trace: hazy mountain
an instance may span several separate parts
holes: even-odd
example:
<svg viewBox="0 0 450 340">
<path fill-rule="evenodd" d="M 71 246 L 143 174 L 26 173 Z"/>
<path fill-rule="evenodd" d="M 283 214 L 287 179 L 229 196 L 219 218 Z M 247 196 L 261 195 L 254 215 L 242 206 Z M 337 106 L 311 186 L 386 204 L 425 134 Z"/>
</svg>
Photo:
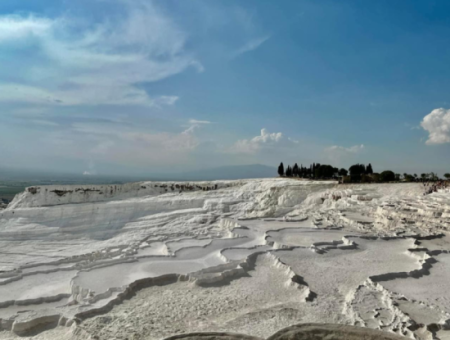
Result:
<svg viewBox="0 0 450 340">
<path fill-rule="evenodd" d="M 54 172 L 50 172 L 26 170 L 8 169 L 0 168 L 0 186 L 5 190 L 5 186 L 13 186 L 17 187 L 16 191 L 21 192 L 25 186 L 60 184 L 102 184 L 121 183 L 139 181 L 195 181 L 208 180 L 231 179 L 268 178 L 277 176 L 277 168 L 259 164 L 251 165 L 229 166 L 175 173 L 150 173 L 146 174 L 125 176 L 101 175 L 95 175 L 85 176 L 78 174 L 67 174 Z M 2 191 L 0 188 L 0 195 Z"/>
</svg>

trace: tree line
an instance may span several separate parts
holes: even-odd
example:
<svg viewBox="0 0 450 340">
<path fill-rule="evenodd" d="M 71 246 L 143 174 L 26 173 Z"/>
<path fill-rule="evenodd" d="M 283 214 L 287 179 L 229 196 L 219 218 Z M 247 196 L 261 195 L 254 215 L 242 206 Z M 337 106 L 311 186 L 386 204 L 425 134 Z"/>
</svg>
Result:
<svg viewBox="0 0 450 340">
<path fill-rule="evenodd" d="M 292 168 L 289 164 L 285 170 L 284 163 L 280 163 L 278 169 L 278 173 L 280 176 L 293 177 L 319 179 L 328 179 L 342 177 L 347 176 L 350 172 L 350 176 L 355 177 L 359 177 L 364 174 L 373 174 L 373 169 L 371 163 L 366 166 L 362 164 L 357 164 L 353 165 L 347 170 L 343 168 L 340 169 L 331 165 L 326 164 L 314 163 L 307 167 L 299 166 L 296 162 Z"/>
<path fill-rule="evenodd" d="M 339 179 L 343 182 L 380 182 L 403 181 L 409 182 L 420 181 L 438 181 L 439 177 L 434 173 L 422 173 L 419 178 L 417 174 L 413 174 L 413 175 L 405 173 L 402 175 L 389 170 L 382 171 L 381 173 L 375 173 L 371 164 L 354 164 L 347 169 L 334 167 L 328 164 L 313 163 L 305 167 L 296 163 L 292 166 L 288 165 L 286 169 L 282 161 L 278 168 L 278 175 L 284 177 L 292 177 L 312 179 Z M 450 180 L 450 173 L 447 173 L 443 176 Z"/>
</svg>

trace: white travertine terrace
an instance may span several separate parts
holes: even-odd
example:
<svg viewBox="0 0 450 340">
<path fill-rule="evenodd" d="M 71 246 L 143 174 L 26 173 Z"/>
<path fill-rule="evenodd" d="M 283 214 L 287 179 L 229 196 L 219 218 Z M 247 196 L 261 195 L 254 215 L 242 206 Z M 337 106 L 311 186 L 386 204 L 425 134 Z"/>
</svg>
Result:
<svg viewBox="0 0 450 340">
<path fill-rule="evenodd" d="M 450 335 L 450 243 L 447 232 L 450 227 L 450 192 L 440 192 L 422 196 L 423 187 L 418 183 L 394 184 L 339 185 L 334 182 L 281 179 L 199 182 L 146 182 L 117 185 L 32 187 L 17 196 L 6 209 L 0 211 L 0 339 L 12 339 L 32 335 L 36 339 L 161 339 L 180 333 L 207 332 L 232 332 L 263 338 L 291 325 L 313 322 L 356 325 L 381 330 L 416 339 L 446 338 Z"/>
</svg>

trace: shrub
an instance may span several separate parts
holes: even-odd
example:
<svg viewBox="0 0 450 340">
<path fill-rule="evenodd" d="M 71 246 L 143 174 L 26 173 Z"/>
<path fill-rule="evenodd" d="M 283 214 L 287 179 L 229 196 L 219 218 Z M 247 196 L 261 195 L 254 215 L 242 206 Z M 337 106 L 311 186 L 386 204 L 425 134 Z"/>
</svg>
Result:
<svg viewBox="0 0 450 340">
<path fill-rule="evenodd" d="M 372 181 L 372 180 L 371 176 L 364 174 L 362 175 L 361 176 L 361 182 L 364 183 L 371 183 Z"/>
<path fill-rule="evenodd" d="M 342 168 L 339 170 L 339 176 L 346 176 L 348 175 L 348 171 L 346 169 Z"/>
<path fill-rule="evenodd" d="M 415 179 L 414 176 L 405 173 L 404 176 L 404 180 L 408 182 L 412 182 L 416 180 Z"/>
<path fill-rule="evenodd" d="M 350 183 L 352 182 L 351 177 L 352 176 L 343 176 L 342 179 L 342 183 Z"/>
<path fill-rule="evenodd" d="M 376 183 L 381 182 L 381 177 L 379 173 L 374 173 L 371 175 L 372 181 Z"/>
<path fill-rule="evenodd" d="M 393 171 L 387 170 L 388 171 L 383 171 L 380 175 L 382 181 L 384 182 L 395 181 L 396 177 Z"/>
</svg>

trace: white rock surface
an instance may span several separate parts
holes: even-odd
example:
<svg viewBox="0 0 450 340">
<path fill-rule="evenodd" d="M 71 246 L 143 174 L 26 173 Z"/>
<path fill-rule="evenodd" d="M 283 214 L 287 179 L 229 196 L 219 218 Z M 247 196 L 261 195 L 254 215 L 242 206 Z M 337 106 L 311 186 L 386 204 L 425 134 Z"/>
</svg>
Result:
<svg viewBox="0 0 450 340">
<path fill-rule="evenodd" d="M 338 185 L 334 182 L 304 181 L 285 179 L 174 183 L 142 182 L 122 185 L 32 187 L 16 197 L 6 209 L 0 211 L 0 330 L 0 339 L 13 339 L 20 336 L 32 336 L 36 339 L 159 339 L 179 333 L 206 331 L 234 332 L 266 338 L 280 329 L 294 324 L 311 322 L 349 324 L 378 329 L 417 339 L 446 338 L 450 310 L 449 263 L 450 243 L 446 233 L 450 225 L 450 192 L 441 192 L 423 196 L 421 184 Z"/>
</svg>

